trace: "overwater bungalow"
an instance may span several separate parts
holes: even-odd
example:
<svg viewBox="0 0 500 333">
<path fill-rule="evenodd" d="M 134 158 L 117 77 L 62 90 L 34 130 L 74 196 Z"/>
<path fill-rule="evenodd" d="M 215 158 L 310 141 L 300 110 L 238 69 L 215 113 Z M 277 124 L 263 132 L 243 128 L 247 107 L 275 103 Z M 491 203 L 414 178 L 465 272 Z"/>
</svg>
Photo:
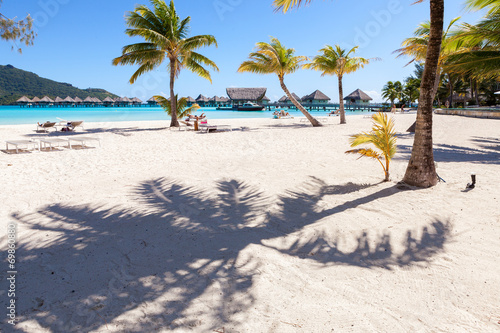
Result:
<svg viewBox="0 0 500 333">
<path fill-rule="evenodd" d="M 306 104 L 311 104 L 320 106 L 323 104 L 327 104 L 331 99 L 319 90 L 315 90 L 314 92 L 310 94 L 303 97 L 302 98 L 302 102 Z"/>
<path fill-rule="evenodd" d="M 210 102 L 210 100 L 206 97 L 204 95 L 200 94 L 196 99 L 196 103 L 201 107 L 208 106 Z"/>
<path fill-rule="evenodd" d="M 57 106 L 62 106 L 64 104 L 64 100 L 58 96 L 55 98 L 54 105 Z"/>
<path fill-rule="evenodd" d="M 190 96 L 189 96 L 187 97 L 186 98 L 187 102 L 187 106 L 190 107 L 197 102 L 196 101 L 196 100 Z"/>
<path fill-rule="evenodd" d="M 17 100 L 18 105 L 22 107 L 25 107 L 31 104 L 31 100 L 25 96 L 23 96 Z"/>
<path fill-rule="evenodd" d="M 48 96 L 44 96 L 43 98 L 39 100 L 38 104 L 42 107 L 46 107 L 54 104 L 54 100 L 50 99 Z"/>
<path fill-rule="evenodd" d="M 148 106 L 157 106 L 158 104 L 158 103 L 154 97 L 151 97 L 147 102 Z"/>
<path fill-rule="evenodd" d="M 266 96 L 265 95 L 262 99 L 262 104 L 265 105 L 269 104 L 271 100 Z"/>
<path fill-rule="evenodd" d="M 344 98 L 344 100 L 349 104 L 347 105 L 360 106 L 368 106 L 373 99 L 365 93 L 359 89 L 356 89 L 356 90 Z"/>
<path fill-rule="evenodd" d="M 90 96 L 87 96 L 83 101 L 84 105 L 88 107 L 92 106 L 95 102 L 93 100 Z"/>
<path fill-rule="evenodd" d="M 278 102 L 281 104 L 288 105 L 293 105 L 293 104 L 290 99 L 289 99 L 287 95 L 285 95 L 281 98 L 280 98 Z M 301 98 L 296 95 L 295 93 L 291 93 L 294 98 L 299 102 L 301 102 Z"/>
<path fill-rule="evenodd" d="M 63 101 L 63 105 L 66 106 L 73 106 L 75 103 L 74 99 L 70 98 L 72 97 L 67 96 Z"/>
<path fill-rule="evenodd" d="M 135 97 L 131 99 L 132 103 L 132 105 L 138 107 L 136 106 L 141 106 L 143 102 L 139 98 Z"/>
<path fill-rule="evenodd" d="M 220 107 L 227 106 L 227 100 L 223 97 L 222 97 L 215 96 L 210 99 L 209 106 L 214 107 Z"/>
<path fill-rule="evenodd" d="M 34 106 L 39 106 L 40 98 L 39 99 L 36 95 L 31 101 L 31 104 Z"/>
<path fill-rule="evenodd" d="M 83 100 L 81 99 L 77 96 L 74 99 L 76 107 L 77 106 L 82 106 L 83 104 Z"/>
<path fill-rule="evenodd" d="M 105 98 L 102 102 L 103 105 L 107 107 L 109 107 L 113 105 L 114 104 L 114 100 L 108 96 L 108 97 Z"/>
<path fill-rule="evenodd" d="M 102 101 L 98 98 L 97 97 L 93 97 L 92 99 L 94 103 L 95 106 L 99 106 L 102 105 Z"/>
<path fill-rule="evenodd" d="M 230 102 L 233 106 L 241 105 L 245 103 L 250 102 L 258 104 L 262 104 L 262 100 L 267 92 L 267 88 L 226 88 L 227 95 L 229 96 Z"/>
</svg>

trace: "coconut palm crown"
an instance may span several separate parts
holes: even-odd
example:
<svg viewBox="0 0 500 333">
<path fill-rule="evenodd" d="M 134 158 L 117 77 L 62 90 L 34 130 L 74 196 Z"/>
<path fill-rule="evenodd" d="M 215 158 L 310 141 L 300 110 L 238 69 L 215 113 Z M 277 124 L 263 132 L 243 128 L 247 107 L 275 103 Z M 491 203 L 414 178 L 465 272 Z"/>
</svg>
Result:
<svg viewBox="0 0 500 333">
<path fill-rule="evenodd" d="M 183 118 L 199 109 L 201 107 L 197 104 L 193 104 L 191 107 L 187 107 L 188 103 L 187 99 L 183 97 L 179 99 L 177 94 L 175 95 L 177 110 L 177 118 L 179 119 Z M 163 96 L 159 95 L 152 96 L 157 102 L 165 111 L 168 115 L 172 116 L 172 110 L 170 100 L 169 100 Z"/>
<path fill-rule="evenodd" d="M 238 72 L 247 72 L 259 74 L 277 74 L 282 89 L 290 100 L 304 115 L 311 123 L 314 126 L 321 126 L 321 123 L 311 116 L 293 96 L 287 88 L 284 82 L 285 75 L 293 73 L 299 69 L 301 63 L 307 60 L 307 57 L 303 56 L 295 56 L 295 50 L 292 48 L 287 49 L 277 38 L 271 37 L 271 43 L 260 42 L 256 44 L 256 51 L 249 54 L 249 60 L 243 62 L 238 68 Z"/>
<path fill-rule="evenodd" d="M 340 108 L 340 123 L 345 124 L 346 123 L 343 99 L 343 89 L 342 80 L 344 75 L 352 73 L 362 68 L 372 60 L 377 59 L 367 59 L 360 57 L 352 57 L 351 54 L 354 54 L 358 48 L 358 45 L 348 51 L 344 50 L 338 45 L 333 46 L 327 45 L 319 51 L 321 54 L 314 57 L 311 63 L 305 64 L 303 67 L 307 69 L 313 69 L 322 72 L 321 76 L 330 75 L 334 75 L 338 76 Z"/>
<path fill-rule="evenodd" d="M 211 82 L 210 72 L 206 68 L 206 66 L 218 72 L 218 68 L 214 62 L 199 53 L 195 52 L 199 48 L 217 44 L 215 37 L 211 35 L 200 35 L 188 37 L 190 17 L 181 20 L 176 11 L 173 0 L 168 5 L 162 0 L 151 0 L 153 10 L 144 5 L 137 5 L 134 11 L 126 13 L 126 22 L 129 27 L 125 33 L 131 37 L 142 37 L 144 42 L 128 45 L 122 48 L 122 55 L 113 60 L 113 65 L 139 65 L 139 67 L 129 80 L 132 85 L 141 75 L 159 67 L 165 60 L 169 60 L 170 84 L 170 101 L 172 110 L 176 110 L 174 87 L 174 83 L 180 72 L 184 68 Z M 177 118 L 177 112 L 172 112 L 171 126 L 179 126 Z"/>
</svg>

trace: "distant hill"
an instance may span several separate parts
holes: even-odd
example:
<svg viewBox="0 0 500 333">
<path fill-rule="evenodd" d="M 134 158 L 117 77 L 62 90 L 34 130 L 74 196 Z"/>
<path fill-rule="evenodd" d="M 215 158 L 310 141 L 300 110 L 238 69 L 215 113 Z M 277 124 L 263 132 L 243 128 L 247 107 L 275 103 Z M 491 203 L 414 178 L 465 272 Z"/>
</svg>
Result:
<svg viewBox="0 0 500 333">
<path fill-rule="evenodd" d="M 57 96 L 64 98 L 68 96 L 73 98 L 78 97 L 84 99 L 89 96 L 98 98 L 102 100 L 108 97 L 114 98 L 119 97 L 102 89 L 91 88 L 87 89 L 81 89 L 74 87 L 68 83 L 61 83 L 41 77 L 33 73 L 16 68 L 11 65 L 3 66 L 0 65 L 0 105 L 4 105 L 15 104 L 18 99 L 24 95 L 31 99 L 36 96 L 40 98 L 47 96 L 53 99 Z"/>
</svg>

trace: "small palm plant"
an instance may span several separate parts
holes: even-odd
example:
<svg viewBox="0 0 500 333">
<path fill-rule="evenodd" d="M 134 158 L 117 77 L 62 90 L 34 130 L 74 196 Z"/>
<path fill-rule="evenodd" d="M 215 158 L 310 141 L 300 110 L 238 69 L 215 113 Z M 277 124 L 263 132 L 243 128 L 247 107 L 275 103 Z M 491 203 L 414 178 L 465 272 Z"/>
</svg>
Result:
<svg viewBox="0 0 500 333">
<path fill-rule="evenodd" d="M 351 136 L 350 142 L 352 148 L 362 144 L 372 143 L 380 152 L 375 151 L 370 148 L 363 148 L 346 151 L 346 153 L 356 153 L 361 155 L 362 158 L 364 156 L 373 158 L 379 161 L 384 170 L 385 176 L 384 181 L 389 181 L 389 169 L 390 161 L 396 153 L 396 133 L 394 129 L 394 120 L 391 116 L 390 120 L 387 115 L 380 112 L 372 116 L 373 124 L 372 131 L 368 133 L 365 132 Z"/>
<path fill-rule="evenodd" d="M 179 100 L 177 93 L 175 96 L 175 104 L 177 107 L 177 118 L 181 119 L 194 112 L 200 108 L 199 104 L 194 104 L 190 107 L 187 107 L 187 99 L 183 97 Z M 160 95 L 155 95 L 153 98 L 156 100 L 168 114 L 168 115 L 172 116 L 172 111 L 171 104 L 170 100 Z"/>
</svg>

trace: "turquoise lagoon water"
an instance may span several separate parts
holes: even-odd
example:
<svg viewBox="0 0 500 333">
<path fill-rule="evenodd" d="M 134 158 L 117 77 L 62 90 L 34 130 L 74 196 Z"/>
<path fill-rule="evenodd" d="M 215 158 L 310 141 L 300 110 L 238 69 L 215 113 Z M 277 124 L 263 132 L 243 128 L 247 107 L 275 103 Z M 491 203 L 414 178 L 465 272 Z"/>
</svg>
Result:
<svg viewBox="0 0 500 333">
<path fill-rule="evenodd" d="M 55 121 L 59 121 L 59 118 L 67 120 L 83 120 L 87 122 L 106 122 L 129 121 L 158 120 L 169 120 L 170 118 L 161 107 L 121 107 L 117 108 L 107 107 L 69 107 L 65 108 L 57 107 L 29 108 L 22 108 L 18 106 L 0 106 L 0 125 L 29 124 L 35 124 L 38 122 Z M 206 113 L 208 119 L 229 119 L 252 118 L 272 118 L 273 109 L 270 111 L 258 111 L 254 112 L 244 111 L 220 111 L 215 108 L 201 108 L 196 114 Z M 309 111 L 313 116 L 317 117 L 326 116 L 330 111 L 319 110 Z M 292 116 L 299 117 L 303 116 L 301 112 L 295 109 L 286 109 Z M 346 115 L 361 114 L 370 114 L 368 110 L 363 111 L 346 111 Z"/>
</svg>

